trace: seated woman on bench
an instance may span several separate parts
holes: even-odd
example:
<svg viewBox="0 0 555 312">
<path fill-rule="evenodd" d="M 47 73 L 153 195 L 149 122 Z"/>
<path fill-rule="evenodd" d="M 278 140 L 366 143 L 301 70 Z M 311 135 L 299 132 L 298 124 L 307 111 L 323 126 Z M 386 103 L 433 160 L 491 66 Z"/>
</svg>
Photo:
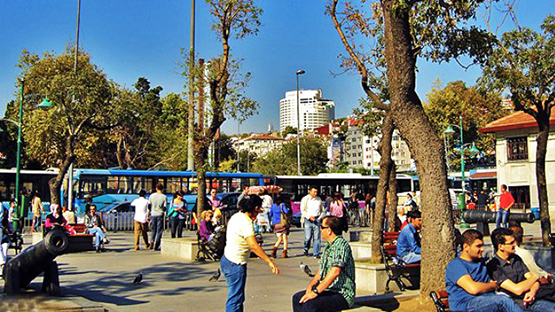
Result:
<svg viewBox="0 0 555 312">
<path fill-rule="evenodd" d="M 46 216 L 45 223 L 45 233 L 47 233 L 53 230 L 58 229 L 66 231 L 64 227 L 68 224 L 62 213 L 62 208 L 61 206 L 56 204 L 52 204 L 50 208 L 51 208 L 51 213 Z"/>
<path fill-rule="evenodd" d="M 95 247 L 97 252 L 101 252 L 101 244 L 105 244 L 110 243 L 105 234 L 106 230 L 103 224 L 102 218 L 96 214 L 96 206 L 91 204 L 90 211 L 85 216 L 85 224 L 87 228 L 88 234 L 95 234 Z"/>
<path fill-rule="evenodd" d="M 201 215 L 201 219 L 202 219 L 199 225 L 199 237 L 207 242 L 208 242 L 212 239 L 214 230 L 214 226 L 213 226 L 211 221 L 213 217 L 214 212 L 210 210 L 204 210 Z"/>
</svg>

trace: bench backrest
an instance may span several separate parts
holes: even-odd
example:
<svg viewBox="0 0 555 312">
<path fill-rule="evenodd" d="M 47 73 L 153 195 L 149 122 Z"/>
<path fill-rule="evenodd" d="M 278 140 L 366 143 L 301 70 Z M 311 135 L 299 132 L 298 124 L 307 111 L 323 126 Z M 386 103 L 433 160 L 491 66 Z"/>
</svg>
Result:
<svg viewBox="0 0 555 312">
<path fill-rule="evenodd" d="M 431 297 L 436 307 L 437 312 L 449 312 L 448 292 L 444 290 L 440 291 L 433 291 L 430 293 L 430 297 Z"/>
</svg>

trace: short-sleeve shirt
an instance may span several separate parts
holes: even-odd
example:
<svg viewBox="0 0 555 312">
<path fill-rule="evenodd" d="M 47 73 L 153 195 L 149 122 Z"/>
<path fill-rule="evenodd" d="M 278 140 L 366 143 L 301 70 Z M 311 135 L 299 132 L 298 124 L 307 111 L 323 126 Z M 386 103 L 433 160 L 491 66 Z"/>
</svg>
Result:
<svg viewBox="0 0 555 312">
<path fill-rule="evenodd" d="M 341 273 L 325 291 L 330 291 L 340 293 L 346 300 L 350 307 L 354 306 L 355 291 L 355 269 L 354 260 L 350 246 L 342 236 L 337 236 L 332 242 L 325 245 L 324 247 L 319 265 L 321 279 L 323 280 L 325 277 L 333 267 L 341 267 Z"/>
<path fill-rule="evenodd" d="M 508 261 L 505 261 L 496 255 L 495 257 L 488 262 L 487 267 L 487 272 L 491 275 L 493 280 L 497 281 L 498 285 L 501 285 L 504 281 L 509 280 L 516 284 L 526 280 L 524 275 L 530 271 L 519 256 L 515 254 L 509 256 Z M 501 287 L 501 291 L 513 297 L 518 298 L 523 298 L 524 294 L 518 296 L 502 288 Z"/>
<path fill-rule="evenodd" d="M 250 253 L 250 249 L 246 241 L 247 237 L 255 235 L 253 225 L 253 220 L 246 214 L 242 212 L 233 214 L 228 223 L 226 237 L 226 245 L 224 251 L 225 257 L 230 261 L 236 264 L 246 264 L 249 258 Z"/>
<path fill-rule="evenodd" d="M 484 260 L 482 259 L 478 262 L 467 261 L 458 257 L 447 264 L 446 275 L 446 289 L 449 294 L 449 306 L 451 311 L 466 311 L 468 302 L 477 296 L 470 294 L 457 284 L 457 281 L 462 277 L 466 275 L 470 275 L 471 279 L 476 282 L 487 283 L 491 280 L 488 274 Z"/>
<path fill-rule="evenodd" d="M 131 204 L 131 206 L 135 207 L 134 220 L 141 223 L 145 223 L 147 220 L 148 201 L 147 199 L 143 197 L 139 197 L 134 200 Z"/>
<path fill-rule="evenodd" d="M 511 205 L 514 201 L 514 199 L 511 193 L 507 191 L 508 192 L 503 192 L 500 196 L 499 203 L 499 207 L 505 209 Z"/>
</svg>

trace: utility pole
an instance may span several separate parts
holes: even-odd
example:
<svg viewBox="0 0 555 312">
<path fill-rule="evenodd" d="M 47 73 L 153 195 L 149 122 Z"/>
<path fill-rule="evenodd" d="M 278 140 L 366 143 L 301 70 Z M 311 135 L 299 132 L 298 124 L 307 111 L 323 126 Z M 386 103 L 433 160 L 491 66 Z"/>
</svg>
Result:
<svg viewBox="0 0 555 312">
<path fill-rule="evenodd" d="M 74 56 L 75 56 L 74 61 L 74 72 L 77 80 L 78 62 L 78 54 L 79 40 L 80 18 L 80 12 L 81 0 L 78 0 L 77 16 L 76 27 L 76 40 Z M 74 193 L 73 186 L 73 169 L 74 165 L 72 161 L 68 170 L 68 201 L 67 206 L 68 210 L 73 210 L 73 191 Z M 75 95 L 73 95 L 72 101 L 75 101 Z"/>
<path fill-rule="evenodd" d="M 191 18 L 190 41 L 190 48 L 189 71 L 189 92 L 188 115 L 188 122 L 187 159 L 187 170 L 192 171 L 194 170 L 194 152 L 193 147 L 194 125 L 194 121 L 195 117 L 194 112 L 195 107 L 194 100 L 194 74 L 193 74 L 195 62 L 194 48 L 195 36 L 195 0 L 191 0 Z"/>
</svg>

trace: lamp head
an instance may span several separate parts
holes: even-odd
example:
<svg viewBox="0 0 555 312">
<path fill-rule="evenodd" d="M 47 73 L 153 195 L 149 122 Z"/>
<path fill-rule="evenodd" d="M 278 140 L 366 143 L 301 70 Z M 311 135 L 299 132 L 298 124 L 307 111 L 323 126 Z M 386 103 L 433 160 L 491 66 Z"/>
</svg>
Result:
<svg viewBox="0 0 555 312">
<path fill-rule="evenodd" d="M 305 74 L 305 71 L 303 70 L 298 70 L 297 69 L 296 74 L 299 75 Z"/>
<path fill-rule="evenodd" d="M 452 136 L 450 135 L 453 135 L 455 133 L 454 129 L 450 126 L 449 126 L 443 131 L 444 135 Z"/>
<path fill-rule="evenodd" d="M 37 106 L 40 108 L 44 110 L 46 110 L 52 107 L 52 103 L 49 101 L 47 97 Z"/>
</svg>

